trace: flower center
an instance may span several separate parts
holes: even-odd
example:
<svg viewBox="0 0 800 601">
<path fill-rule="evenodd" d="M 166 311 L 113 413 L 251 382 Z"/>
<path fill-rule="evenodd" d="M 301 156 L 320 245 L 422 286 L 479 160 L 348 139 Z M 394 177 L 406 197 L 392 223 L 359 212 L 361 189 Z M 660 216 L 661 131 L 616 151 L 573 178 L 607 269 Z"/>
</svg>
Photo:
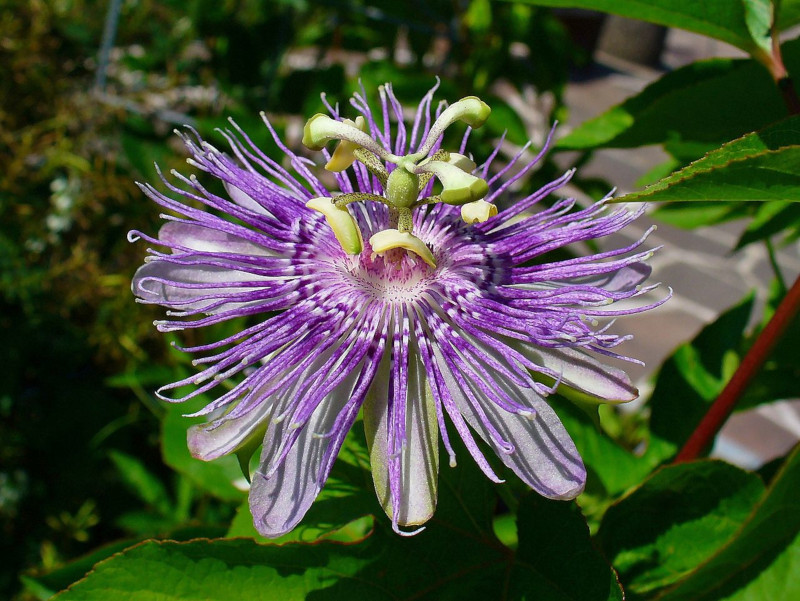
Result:
<svg viewBox="0 0 800 601">
<path fill-rule="evenodd" d="M 365 295 L 371 299 L 386 302 L 405 302 L 417 300 L 436 278 L 438 269 L 432 267 L 421 258 L 400 248 L 392 249 L 380 254 L 373 252 L 367 241 L 364 251 L 357 255 L 347 255 L 337 267 L 356 293 Z"/>
</svg>

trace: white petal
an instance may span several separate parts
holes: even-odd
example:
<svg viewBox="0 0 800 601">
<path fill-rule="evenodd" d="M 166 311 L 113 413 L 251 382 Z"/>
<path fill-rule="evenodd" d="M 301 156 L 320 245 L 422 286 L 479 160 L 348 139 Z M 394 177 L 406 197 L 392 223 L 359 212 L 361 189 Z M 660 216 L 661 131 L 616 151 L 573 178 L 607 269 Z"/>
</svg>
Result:
<svg viewBox="0 0 800 601">
<path fill-rule="evenodd" d="M 642 262 L 638 262 L 625 266 L 614 272 L 609 274 L 601 274 L 584 278 L 579 278 L 574 282 L 584 285 L 590 285 L 598 287 L 611 292 L 627 292 L 632 290 L 643 283 L 649 276 L 652 270 L 650 266 Z"/>
<path fill-rule="evenodd" d="M 304 516 L 324 485 L 328 473 L 319 474 L 326 451 L 331 444 L 342 444 L 333 436 L 324 438 L 316 435 L 328 433 L 349 397 L 358 372 L 357 370 L 324 398 L 303 428 L 301 433 L 281 465 L 269 478 L 265 476 L 273 460 L 280 451 L 282 442 L 291 426 L 286 419 L 277 424 L 271 421 L 267 430 L 258 469 L 254 475 L 249 495 L 250 508 L 256 529 L 265 537 L 277 537 L 293 529 Z M 352 418 L 344 427 L 349 430 L 357 413 L 353 412 Z M 333 449 L 335 455 L 339 449 Z"/>
<path fill-rule="evenodd" d="M 438 438 L 439 434 L 434 402 L 428 387 L 427 378 L 418 353 L 410 351 L 406 412 L 406 441 L 400 454 L 400 502 L 397 514 L 397 523 L 402 526 L 421 525 L 432 517 L 436 506 L 439 463 L 438 450 Z M 370 462 L 377 496 L 384 510 L 390 518 L 394 516 L 390 492 L 387 449 L 388 433 L 389 361 L 385 358 L 364 403 L 364 421 L 367 439 L 370 450 Z"/>
<path fill-rule="evenodd" d="M 237 204 L 255 213 L 259 214 L 272 215 L 265 208 L 254 199 L 240 189 L 227 182 L 223 181 L 224 188 L 231 199 Z"/>
<path fill-rule="evenodd" d="M 156 260 L 146 263 L 137 270 L 132 281 L 132 289 L 135 295 L 146 301 L 156 303 L 176 303 L 179 309 L 202 309 L 218 301 L 216 297 L 212 299 L 196 300 L 209 295 L 259 290 L 259 287 L 250 286 L 246 287 L 236 286 L 239 282 L 253 282 L 264 281 L 266 286 L 268 278 L 225 267 L 206 265 L 185 265 Z M 230 283 L 227 287 L 203 287 L 185 288 L 156 280 L 163 280 L 180 284 L 213 284 Z M 216 308 L 213 312 L 219 312 L 242 306 L 248 303 L 228 303 Z"/>
<path fill-rule="evenodd" d="M 566 347 L 553 349 L 520 344 L 516 347 L 527 358 L 538 365 L 548 368 L 561 376 L 562 385 L 575 389 L 589 398 L 584 398 L 580 395 L 580 400 L 600 402 L 628 402 L 638 397 L 638 390 L 632 383 L 628 375 L 622 370 L 606 365 L 580 349 Z M 569 392 L 559 388 L 559 392 L 569 396 Z"/>
<path fill-rule="evenodd" d="M 191 223 L 169 221 L 159 229 L 159 239 L 170 245 L 182 246 L 203 253 L 231 253 L 244 255 L 267 256 L 276 256 L 273 252 L 262 246 L 233 234 Z"/>
<path fill-rule="evenodd" d="M 266 423 L 270 419 L 273 407 L 272 403 L 264 402 L 242 417 L 230 419 L 222 418 L 209 423 L 194 425 L 188 431 L 187 438 L 189 450 L 193 457 L 205 461 L 209 461 L 234 452 L 249 441 Z"/>
<path fill-rule="evenodd" d="M 449 390 L 461 413 L 470 425 L 493 449 L 501 460 L 532 488 L 545 497 L 555 499 L 572 499 L 582 492 L 585 482 L 586 472 L 579 454 L 569 435 L 554 412 L 543 398 L 532 390 L 504 384 L 499 380 L 493 385 L 502 387 L 515 401 L 531 409 L 532 416 L 519 415 L 501 409 L 476 386 L 470 387 L 486 415 L 486 419 L 505 441 L 514 445 L 514 451 L 507 453 L 494 439 L 483 420 L 477 415 L 437 348 L 436 359 Z"/>
</svg>

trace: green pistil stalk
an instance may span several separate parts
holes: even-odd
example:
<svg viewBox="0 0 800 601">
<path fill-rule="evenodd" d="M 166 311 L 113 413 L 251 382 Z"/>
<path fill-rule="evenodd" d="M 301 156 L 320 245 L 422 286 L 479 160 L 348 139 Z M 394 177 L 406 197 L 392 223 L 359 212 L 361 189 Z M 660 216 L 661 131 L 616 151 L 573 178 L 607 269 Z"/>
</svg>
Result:
<svg viewBox="0 0 800 601">
<path fill-rule="evenodd" d="M 382 203 L 386 204 L 383 197 L 373 194 L 356 192 L 354 193 L 348 193 L 342 194 L 334 198 L 333 201 L 337 209 L 344 209 L 349 204 L 355 202 L 364 202 L 369 201 Z"/>
<path fill-rule="evenodd" d="M 397 228 L 400 232 L 412 234 L 413 232 L 413 215 L 410 209 L 407 208 L 403 209 L 398 209 L 398 223 Z"/>
<path fill-rule="evenodd" d="M 378 156 L 367 150 L 359 148 L 354 151 L 353 153 L 356 159 L 367 167 L 370 172 L 377 177 L 383 186 L 386 187 L 389 175 L 385 166 L 381 161 Z"/>
</svg>

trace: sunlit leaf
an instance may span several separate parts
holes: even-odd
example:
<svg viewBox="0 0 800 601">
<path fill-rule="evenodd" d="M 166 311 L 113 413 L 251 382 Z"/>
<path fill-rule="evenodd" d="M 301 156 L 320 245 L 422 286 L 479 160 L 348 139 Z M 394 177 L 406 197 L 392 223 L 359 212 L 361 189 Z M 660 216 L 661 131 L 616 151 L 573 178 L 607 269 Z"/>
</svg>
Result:
<svg viewBox="0 0 800 601">
<path fill-rule="evenodd" d="M 800 117 L 795 116 L 756 132 L 748 134 L 725 145 L 679 171 L 672 174 L 642 191 L 627 195 L 618 200 L 624 201 L 759 201 L 800 201 L 800 173 L 797 169 L 800 159 Z"/>
</svg>

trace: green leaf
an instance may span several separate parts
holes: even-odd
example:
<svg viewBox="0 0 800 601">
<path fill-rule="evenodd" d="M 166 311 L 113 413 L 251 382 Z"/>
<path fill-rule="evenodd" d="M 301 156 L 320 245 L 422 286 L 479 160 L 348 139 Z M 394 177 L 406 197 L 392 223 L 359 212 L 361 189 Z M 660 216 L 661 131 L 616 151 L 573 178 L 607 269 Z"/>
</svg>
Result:
<svg viewBox="0 0 800 601">
<path fill-rule="evenodd" d="M 591 544 L 587 525 L 575 504 L 549 500 L 532 493 L 521 500 L 518 517 L 519 543 L 515 568 L 512 576 L 510 597 L 514 599 L 537 599 L 597 601 L 602 600 L 622 601 L 624 597 L 614 572 Z M 486 599 L 495 598 L 489 594 Z"/>
<path fill-rule="evenodd" d="M 555 148 L 566 150 L 580 150 L 600 147 L 629 148 L 652 144 L 682 145 L 690 158 L 696 158 L 730 140 L 784 118 L 788 114 L 780 95 L 769 74 L 761 65 L 750 59 L 711 59 L 696 62 L 666 74 L 648 86 L 641 92 L 593 119 L 588 120 L 559 141 Z M 788 43 L 784 47 L 786 54 L 797 54 L 800 47 L 797 43 Z"/>
<path fill-rule="evenodd" d="M 624 201 L 729 201 L 733 200 L 756 201 L 800 201 L 800 173 L 797 169 L 797 162 L 800 158 L 800 116 L 794 116 L 757 132 L 748 134 L 723 146 L 681 170 L 670 175 L 643 191 L 627 195 L 617 200 Z"/>
<path fill-rule="evenodd" d="M 473 32 L 480 33 L 484 32 L 490 28 L 492 21 L 492 14 L 490 0 L 472 0 L 464 16 L 464 22 Z"/>
<path fill-rule="evenodd" d="M 800 146 L 790 146 L 774 151 L 769 151 L 732 162 L 721 167 L 714 167 L 707 171 L 696 172 L 661 189 L 656 186 L 645 191 L 628 195 L 617 200 L 625 202 L 702 201 L 785 201 L 796 202 L 800 201 L 800 173 L 797 169 L 797 165 L 800 160 Z"/>
<path fill-rule="evenodd" d="M 436 514 L 421 533 L 409 538 L 392 533 L 380 519 L 373 533 L 365 539 L 347 546 L 326 540 L 310 544 L 260 545 L 246 539 L 199 540 L 185 543 L 147 541 L 96 565 L 91 573 L 55 598 L 65 601 L 102 599 L 208 601 L 270 597 L 283 600 L 316 599 L 351 601 L 355 599 L 409 599 L 445 601 L 471 599 L 552 599 L 558 601 L 606 601 L 622 599 L 622 593 L 609 566 L 591 545 L 586 524 L 574 504 L 545 500 L 529 494 L 519 506 L 519 550 L 517 554 L 494 538 L 492 523 L 496 498 L 490 483 L 464 452 L 462 465 L 444 469 L 440 477 L 440 499 Z"/>
<path fill-rule="evenodd" d="M 772 6 L 770 0 L 718 0 L 705 2 L 693 0 L 650 0 L 646 2 L 639 0 L 521 0 L 526 3 L 543 6 L 581 8 L 597 11 L 601 11 L 681 29 L 687 30 L 724 41 L 740 48 L 751 54 L 769 53 L 769 28 L 772 21 Z"/>
<path fill-rule="evenodd" d="M 162 482 L 146 468 L 142 462 L 134 457 L 118 451 L 110 451 L 109 456 L 117 468 L 126 486 L 145 503 L 157 511 L 162 517 L 170 515 L 172 511 L 172 502 Z"/>
<path fill-rule="evenodd" d="M 720 548 L 735 534 L 763 493 L 765 487 L 758 476 L 720 461 L 702 461 L 665 467 L 655 473 L 638 488 L 609 508 L 604 517 L 597 536 L 597 541 L 618 572 L 628 595 L 633 599 L 676 582 L 688 574 Z"/>
<path fill-rule="evenodd" d="M 800 497 L 800 446 L 790 456 L 765 493 L 733 538 L 711 558 L 696 569 L 692 574 L 658 597 L 659 601 L 699 601 L 768 599 L 772 601 L 787 601 L 800 598 Z"/>
<path fill-rule="evenodd" d="M 655 205 L 655 209 L 650 215 L 654 220 L 682 228 L 690 229 L 717 224 L 749 216 L 749 203 L 729 202 L 709 202 L 699 201 L 688 203 L 663 203 Z"/>
<path fill-rule="evenodd" d="M 776 20 L 778 24 L 778 30 L 782 31 L 796 24 L 800 23 L 800 0 L 781 0 L 775 3 L 778 7 Z"/>
<path fill-rule="evenodd" d="M 652 434 L 644 457 L 653 461 L 662 461 L 671 457 L 688 438 L 724 385 L 729 373 L 731 361 L 731 352 L 741 349 L 753 305 L 752 296 L 724 313 L 714 322 L 703 329 L 694 340 L 679 347 L 660 369 L 649 404 L 651 411 L 650 429 Z"/>
</svg>

